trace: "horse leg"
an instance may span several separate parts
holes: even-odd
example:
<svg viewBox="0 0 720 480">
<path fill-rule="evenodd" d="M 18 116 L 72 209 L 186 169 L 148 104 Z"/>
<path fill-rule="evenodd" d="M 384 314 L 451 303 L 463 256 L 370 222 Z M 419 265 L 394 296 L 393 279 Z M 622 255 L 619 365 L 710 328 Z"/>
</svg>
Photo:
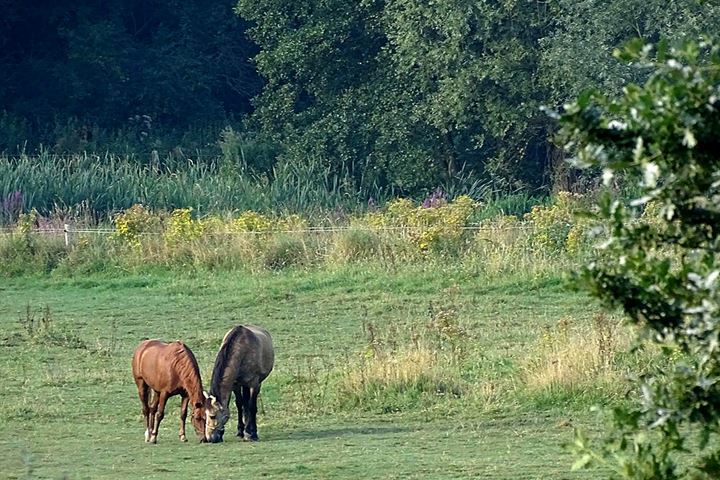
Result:
<svg viewBox="0 0 720 480">
<path fill-rule="evenodd" d="M 149 386 L 141 379 L 136 379 L 136 383 L 141 404 L 143 417 L 146 428 L 145 433 L 145 441 L 148 442 L 150 433 L 150 408 L 148 402 L 149 398 L 148 397 Z"/>
<path fill-rule="evenodd" d="M 235 402 L 238 413 L 238 417 L 237 436 L 243 439 L 245 426 L 243 419 L 243 412 L 244 395 L 243 393 L 244 387 L 237 386 L 233 391 L 235 399 Z"/>
<path fill-rule="evenodd" d="M 159 392 L 149 388 L 148 397 L 148 417 L 147 440 L 145 441 L 149 442 L 154 426 L 154 421 L 157 410 L 158 404 Z"/>
<path fill-rule="evenodd" d="M 251 441 L 258 441 L 256 418 L 257 414 L 257 400 L 260 389 L 260 384 L 256 387 L 245 387 L 243 393 L 247 390 L 247 395 L 244 395 L 244 399 L 247 398 L 247 402 L 245 404 L 245 408 L 247 413 L 246 418 L 246 434 L 245 439 Z"/>
<path fill-rule="evenodd" d="M 189 396 L 182 396 L 181 404 L 180 417 L 180 422 L 181 420 L 180 426 L 179 437 L 182 442 L 187 442 L 186 434 L 185 429 L 187 413 L 189 401 Z"/>
<path fill-rule="evenodd" d="M 154 417 L 154 423 L 152 432 L 149 441 L 151 443 L 157 443 L 157 437 L 160 424 L 164 416 L 165 405 L 167 400 L 167 392 L 160 392 L 158 398 L 156 411 Z"/>
</svg>

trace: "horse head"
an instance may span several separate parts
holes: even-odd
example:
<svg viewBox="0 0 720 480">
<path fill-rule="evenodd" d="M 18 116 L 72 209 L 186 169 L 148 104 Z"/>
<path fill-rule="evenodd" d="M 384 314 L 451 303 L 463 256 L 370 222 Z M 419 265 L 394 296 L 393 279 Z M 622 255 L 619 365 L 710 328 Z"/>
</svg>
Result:
<svg viewBox="0 0 720 480">
<path fill-rule="evenodd" d="M 210 396 L 207 392 L 203 392 L 205 397 L 202 402 L 198 402 L 193 405 L 193 409 L 191 417 L 191 422 L 199 438 L 201 443 L 207 442 L 214 429 L 213 427 L 208 434 L 208 426 L 212 426 L 216 425 L 218 413 L 222 407 L 214 396 Z"/>
<path fill-rule="evenodd" d="M 218 443 L 223 441 L 224 427 L 229 418 L 229 413 L 227 409 L 223 407 L 216 397 L 205 392 L 205 412 L 206 414 L 203 433 L 206 440 L 212 443 Z"/>
</svg>

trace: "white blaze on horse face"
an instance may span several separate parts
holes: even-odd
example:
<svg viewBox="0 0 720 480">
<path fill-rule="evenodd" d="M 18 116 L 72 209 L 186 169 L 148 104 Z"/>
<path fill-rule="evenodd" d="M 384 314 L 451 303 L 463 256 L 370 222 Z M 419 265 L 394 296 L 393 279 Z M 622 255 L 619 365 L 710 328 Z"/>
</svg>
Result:
<svg viewBox="0 0 720 480">
<path fill-rule="evenodd" d="M 209 407 L 206 408 L 206 415 L 205 434 L 208 439 L 212 438 L 213 434 L 219 429 L 223 428 L 229 417 L 228 411 L 217 401 L 216 397 L 211 395 L 209 398 Z"/>
<path fill-rule="evenodd" d="M 205 438 L 209 441 L 212 436 L 215 426 L 214 428 L 213 423 L 216 421 L 210 417 L 213 415 L 210 409 L 205 409 L 205 420 L 206 418 L 205 427 Z"/>
</svg>

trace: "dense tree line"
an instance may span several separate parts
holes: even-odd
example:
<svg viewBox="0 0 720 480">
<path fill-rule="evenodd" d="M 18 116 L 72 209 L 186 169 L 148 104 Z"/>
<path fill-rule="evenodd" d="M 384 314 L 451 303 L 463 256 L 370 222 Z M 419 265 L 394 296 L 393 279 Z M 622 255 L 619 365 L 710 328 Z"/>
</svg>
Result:
<svg viewBox="0 0 720 480">
<path fill-rule="evenodd" d="M 507 188 L 547 185 L 546 173 L 554 152 L 546 139 L 555 126 L 540 110 L 541 105 L 558 106 L 591 86 L 615 93 L 629 81 L 642 79 L 643 72 L 622 65 L 611 56 L 612 49 L 637 36 L 653 41 L 661 37 L 676 39 L 718 29 L 718 7 L 709 2 L 653 0 L 608 1 L 601 0 L 511 1 L 471 0 L 416 1 L 408 0 L 364 0 L 353 6 L 339 0 L 284 2 L 280 0 L 239 0 L 238 12 L 256 24 L 249 32 L 261 48 L 256 65 L 268 82 L 258 100 L 255 116 L 264 130 L 272 132 L 287 145 L 286 158 L 300 160 L 308 156 L 350 169 L 359 167 L 364 181 L 394 184 L 411 190 L 428 186 L 461 173 L 473 172 Z"/>
<path fill-rule="evenodd" d="M 0 146 L 7 148 L 25 140 L 55 144 L 61 135 L 89 135 L 93 126 L 116 130 L 127 129 L 147 133 L 155 128 L 186 129 L 194 125 L 220 122 L 251 111 L 250 100 L 261 89 L 261 80 L 250 60 L 258 48 L 244 35 L 245 22 L 233 13 L 233 1 L 123 0 L 86 1 L 82 0 L 0 0 L 0 125 L 6 137 Z M 34 138 L 9 138 L 15 133 L 28 135 Z M 69 129 L 77 132 L 56 131 Z"/>
<path fill-rule="evenodd" d="M 219 123 L 251 113 L 246 129 L 278 146 L 280 162 L 321 164 L 361 185 L 391 186 L 409 194 L 459 179 L 485 181 L 501 189 L 536 188 L 549 185 L 553 159 L 560 155 L 547 140 L 555 126 L 539 107 L 557 107 L 591 86 L 615 95 L 629 81 L 641 81 L 647 72 L 621 64 L 611 56 L 612 50 L 631 38 L 678 40 L 720 30 L 720 8 L 711 0 L 462 0 L 422 1 L 400 0 L 322 1 L 240 0 L 232 13 L 232 3 L 170 0 L 86 2 L 0 1 L 0 69 L 6 74 L 0 80 L 0 98 L 5 117 L 0 119 L 0 136 L 21 135 L 25 124 L 41 126 L 71 118 L 106 128 L 145 128 L 145 116 L 167 128 L 183 128 L 204 123 Z"/>
</svg>

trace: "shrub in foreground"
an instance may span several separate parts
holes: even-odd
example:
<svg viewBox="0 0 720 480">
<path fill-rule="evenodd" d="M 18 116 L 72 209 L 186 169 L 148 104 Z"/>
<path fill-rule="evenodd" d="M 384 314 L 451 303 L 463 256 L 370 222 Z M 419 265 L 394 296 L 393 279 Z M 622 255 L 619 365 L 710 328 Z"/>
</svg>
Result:
<svg viewBox="0 0 720 480">
<path fill-rule="evenodd" d="M 621 98 L 613 100 L 596 93 L 582 96 L 559 117 L 562 140 L 577 150 L 576 165 L 601 169 L 608 184 L 618 174 L 637 183 L 638 195 L 627 203 L 608 194 L 598 204 L 597 219 L 606 235 L 597 256 L 584 270 L 582 278 L 590 292 L 613 307 L 620 307 L 647 339 L 657 343 L 672 368 L 649 372 L 637 381 L 642 394 L 637 401 L 614 410 L 614 422 L 598 445 L 579 433 L 574 446 L 578 455 L 577 468 L 601 462 L 614 470 L 616 477 L 637 479 L 720 478 L 720 451 L 717 446 L 720 429 L 720 359 L 718 353 L 720 333 L 720 260 L 717 254 L 720 243 L 720 157 L 717 153 L 720 128 L 720 46 L 707 42 L 689 42 L 677 48 L 631 43 L 620 56 L 653 71 L 645 85 L 628 85 Z M 693 434 L 697 434 L 694 455 L 686 456 Z"/>
</svg>

